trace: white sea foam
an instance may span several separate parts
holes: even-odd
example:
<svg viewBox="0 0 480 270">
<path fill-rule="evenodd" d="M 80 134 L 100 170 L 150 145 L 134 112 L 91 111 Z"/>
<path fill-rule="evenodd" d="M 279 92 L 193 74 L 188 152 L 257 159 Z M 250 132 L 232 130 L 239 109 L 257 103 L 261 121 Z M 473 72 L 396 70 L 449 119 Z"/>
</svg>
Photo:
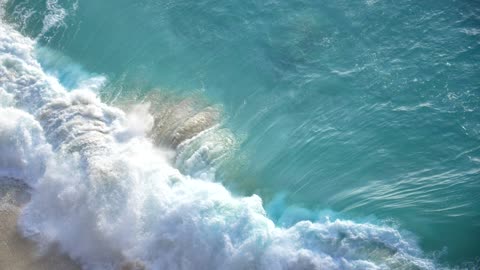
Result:
<svg viewBox="0 0 480 270">
<path fill-rule="evenodd" d="M 47 0 L 46 3 L 47 10 L 47 14 L 44 18 L 43 23 L 42 33 L 46 33 L 47 31 L 53 27 L 57 27 L 62 24 L 64 24 L 64 22 L 63 21 L 67 14 L 66 10 L 59 5 L 58 0 Z"/>
<path fill-rule="evenodd" d="M 3 177 L 10 177 L 24 180 L 31 185 L 34 185 L 36 179 L 42 176 L 44 172 L 46 164 L 50 154 L 50 147 L 45 141 L 41 127 L 35 119 L 29 114 L 13 108 L 0 108 L 0 121 L 1 125 L 0 134 L 0 175 Z"/>
<path fill-rule="evenodd" d="M 47 76 L 35 59 L 33 52 L 34 42 L 0 23 L 0 97 L 9 96 L 0 112 L 0 147 L 1 151 L 0 176 L 12 176 L 24 179 L 33 188 L 31 200 L 23 211 L 20 223 L 24 235 L 37 241 L 42 248 L 55 243 L 65 253 L 82 264 L 85 269 L 117 269 L 125 266 L 152 269 L 370 269 L 409 268 L 432 269 L 435 265 L 429 260 L 425 259 L 414 241 L 402 235 L 394 228 L 344 220 L 328 220 L 321 222 L 301 221 L 288 228 L 277 227 L 267 216 L 259 196 L 235 197 L 219 183 L 183 175 L 170 163 L 163 151 L 157 149 L 144 132 L 150 128 L 151 122 L 145 108 L 140 107 L 130 116 L 119 109 L 106 105 L 87 87 L 68 92 L 52 77 Z M 196 158 L 176 162 L 194 171 Z M 215 148 L 215 140 L 199 141 L 201 137 L 191 138 L 191 142 L 206 143 L 206 148 Z M 188 146 L 187 139 L 179 147 L 183 152 Z M 139 117 L 147 123 L 138 127 Z"/>
<path fill-rule="evenodd" d="M 67 28 L 66 18 L 71 15 L 70 12 L 75 12 L 78 8 L 78 1 L 76 0 L 61 1 L 62 3 L 61 5 L 58 0 L 46 0 L 45 4 L 46 8 L 45 14 L 42 22 L 43 25 L 38 37 L 43 37 L 48 41 L 52 38 L 46 34 L 51 31 L 55 31 L 61 28 Z"/>
</svg>

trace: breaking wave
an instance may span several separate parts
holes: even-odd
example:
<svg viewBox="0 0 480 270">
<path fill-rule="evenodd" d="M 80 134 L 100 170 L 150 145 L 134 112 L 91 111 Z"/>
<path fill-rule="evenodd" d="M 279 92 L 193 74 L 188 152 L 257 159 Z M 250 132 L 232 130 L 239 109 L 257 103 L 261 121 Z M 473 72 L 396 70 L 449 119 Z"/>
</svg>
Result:
<svg viewBox="0 0 480 270">
<path fill-rule="evenodd" d="M 0 24 L 0 179 L 7 177 L 21 179 L 32 189 L 31 199 L 22 212 L 19 225 L 24 236 L 36 241 L 42 251 L 53 245 L 88 269 L 201 269 L 434 269 L 436 264 L 425 257 L 413 238 L 390 226 L 318 217 L 317 221 L 300 221 L 289 227 L 278 226 L 268 216 L 258 196 L 242 197 L 234 196 L 223 186 L 199 171 L 205 171 L 215 159 L 220 159 L 235 140 L 231 133 L 219 127 L 220 111 L 212 107 L 192 109 L 192 101 L 187 100 L 167 106 L 139 103 L 128 112 L 103 103 L 95 92 L 85 86 L 67 91 L 55 77 L 45 74 L 34 55 L 36 43 L 7 26 Z M 169 151 L 157 146 L 168 146 L 177 156 L 172 160 Z"/>
</svg>

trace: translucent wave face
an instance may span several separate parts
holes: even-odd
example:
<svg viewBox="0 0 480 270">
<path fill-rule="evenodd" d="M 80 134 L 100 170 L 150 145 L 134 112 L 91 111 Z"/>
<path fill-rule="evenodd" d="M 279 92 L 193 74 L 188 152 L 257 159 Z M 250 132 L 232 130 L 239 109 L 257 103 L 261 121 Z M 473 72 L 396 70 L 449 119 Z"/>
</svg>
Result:
<svg viewBox="0 0 480 270">
<path fill-rule="evenodd" d="M 433 269 L 434 264 L 424 256 L 413 240 L 402 235 L 394 228 L 344 220 L 317 222 L 301 221 L 288 228 L 279 228 L 267 216 L 258 196 L 236 197 L 216 182 L 184 175 L 171 164 L 164 151 L 157 149 L 153 141 L 146 136 L 154 118 L 141 108 L 133 115 L 128 115 L 121 110 L 104 104 L 95 94 L 84 88 L 67 93 L 56 79 L 48 76 L 43 72 L 32 53 L 34 43 L 6 26 L 0 26 L 0 94 L 11 97 L 0 112 L 0 149 L 9 155 L 0 162 L 0 176 L 14 176 L 23 179 L 33 187 L 31 200 L 23 211 L 20 226 L 24 235 L 37 241 L 43 249 L 55 243 L 65 253 L 82 264 L 85 269 L 116 269 L 122 267 L 155 269 Z M 190 136 L 190 128 L 180 128 L 177 147 L 184 152 L 190 141 L 214 149 L 216 140 L 197 140 Z M 196 159 L 176 161 L 194 171 Z M 197 123 L 208 123 L 202 115 L 193 117 Z M 139 125 L 139 117 L 146 120 L 144 125 Z M 18 138 L 17 143 L 12 143 L 13 138 Z"/>
</svg>

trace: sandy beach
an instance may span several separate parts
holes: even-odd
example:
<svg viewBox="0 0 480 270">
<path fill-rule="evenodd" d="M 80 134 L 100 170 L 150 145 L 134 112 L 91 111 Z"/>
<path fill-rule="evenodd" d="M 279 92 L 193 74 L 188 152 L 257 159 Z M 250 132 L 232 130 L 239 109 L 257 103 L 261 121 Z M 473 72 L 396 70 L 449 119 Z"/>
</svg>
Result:
<svg viewBox="0 0 480 270">
<path fill-rule="evenodd" d="M 34 243 L 27 239 L 23 238 L 17 228 L 17 222 L 22 206 L 29 200 L 28 187 L 19 181 L 12 179 L 0 179 L 0 269 L 7 270 L 75 270 L 81 268 L 66 256 L 52 250 L 43 255 L 39 254 Z"/>
</svg>

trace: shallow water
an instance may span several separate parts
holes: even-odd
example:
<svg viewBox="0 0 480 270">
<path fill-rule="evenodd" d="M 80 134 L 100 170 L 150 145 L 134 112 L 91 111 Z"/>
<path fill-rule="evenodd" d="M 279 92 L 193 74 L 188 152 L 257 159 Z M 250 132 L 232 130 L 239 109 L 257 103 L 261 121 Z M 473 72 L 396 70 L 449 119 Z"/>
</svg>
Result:
<svg viewBox="0 0 480 270">
<path fill-rule="evenodd" d="M 52 249 L 44 254 L 38 254 L 35 243 L 23 238 L 16 230 L 17 220 L 22 206 L 29 200 L 28 187 L 24 184 L 17 180 L 2 178 L 0 180 L 0 268 L 7 270 L 75 270 L 81 268 L 70 260 L 67 256 L 63 255 Z"/>
<path fill-rule="evenodd" d="M 419 256 L 449 266 L 475 262 L 480 254 L 480 111 L 480 6 L 474 1 L 250 1 L 121 1 L 11 0 L 4 2 L 4 22 L 14 28 L 3 31 L 18 31 L 33 40 L 31 52 L 40 69 L 61 85 L 41 89 L 91 90 L 102 98 L 102 106 L 88 98 L 89 109 L 78 108 L 89 122 L 76 131 L 74 122 L 57 131 L 56 117 L 67 117 L 48 106 L 50 99 L 24 96 L 30 82 L 11 76 L 0 81 L 3 91 L 13 96 L 14 105 L 34 116 L 45 133 L 45 141 L 56 155 L 79 151 L 86 162 L 87 172 L 85 177 L 94 182 L 99 178 L 143 179 L 151 176 L 132 177 L 128 171 L 109 176 L 110 164 L 90 172 L 93 157 L 113 155 L 110 137 L 84 137 L 78 142 L 72 140 L 87 128 L 106 135 L 118 128 L 110 119 L 125 118 L 127 130 L 114 138 L 127 143 L 133 135 L 152 138 L 170 164 L 184 175 L 221 183 L 237 196 L 260 195 L 268 218 L 279 227 L 289 228 L 301 220 L 322 221 L 327 216 L 352 221 L 355 225 L 376 224 L 397 230 L 422 251 Z M 66 239 L 57 232 L 48 241 L 64 243 L 67 253 L 84 261 L 89 255 L 70 248 Z M 145 259 L 141 252 L 121 250 L 104 257 Z M 96 105 L 116 116 L 94 121 Z M 389 257 L 381 247 L 378 255 L 368 251 L 367 262 Z M 122 108 L 127 116 L 119 116 L 103 103 Z M 49 224 L 41 230 L 62 224 L 45 217 Z M 4 61 L 2 66 L 9 75 L 14 68 Z M 108 203 L 115 196 L 109 195 L 95 203 Z M 51 113 L 40 117 L 36 107 Z M 50 90 L 41 90 L 39 95 L 53 95 Z M 44 80 L 43 75 L 34 75 L 32 80 Z M 78 111 L 64 112 L 74 118 Z M 146 211 L 150 208 L 138 207 L 134 211 Z M 215 210 L 217 218 L 225 212 Z M 115 232 L 109 232 L 107 238 L 115 236 Z M 6 48 L 0 54 L 12 53 Z"/>
</svg>

